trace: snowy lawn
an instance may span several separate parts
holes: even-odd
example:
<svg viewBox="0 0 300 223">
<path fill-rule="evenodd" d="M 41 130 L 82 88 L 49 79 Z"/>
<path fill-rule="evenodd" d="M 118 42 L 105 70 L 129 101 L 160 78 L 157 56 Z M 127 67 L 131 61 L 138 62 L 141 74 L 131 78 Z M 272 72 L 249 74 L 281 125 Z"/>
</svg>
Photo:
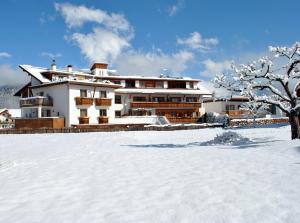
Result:
<svg viewBox="0 0 300 223">
<path fill-rule="evenodd" d="M 216 135 L 226 131 L 221 129 L 210 129 L 164 132 L 128 132 L 32 135 L 0 135 L 0 223 L 23 222 L 121 222 L 201 222 L 240 223 L 245 222 L 296 223 L 300 222 L 300 140 L 290 141 L 289 127 L 272 128 L 242 129 L 232 131 L 250 139 L 233 146 L 215 145 L 208 144 Z"/>
</svg>

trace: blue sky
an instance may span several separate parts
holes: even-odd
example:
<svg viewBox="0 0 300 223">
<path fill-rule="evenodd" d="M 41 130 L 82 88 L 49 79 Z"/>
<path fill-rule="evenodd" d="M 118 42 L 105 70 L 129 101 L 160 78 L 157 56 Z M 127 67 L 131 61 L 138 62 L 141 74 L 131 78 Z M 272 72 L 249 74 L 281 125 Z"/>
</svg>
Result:
<svg viewBox="0 0 300 223">
<path fill-rule="evenodd" d="M 27 0 L 2 0 L 0 8 L 0 26 L 2 30 L 0 37 L 0 81 L 3 83 L 16 81 L 15 74 L 19 78 L 18 64 L 28 64 L 49 67 L 52 56 L 56 58 L 58 66 L 63 67 L 69 64 L 82 68 L 89 68 L 90 64 L 96 61 L 109 63 L 111 69 L 117 69 L 119 74 L 133 74 L 156 75 L 164 73 L 187 76 L 208 80 L 217 72 L 221 71 L 229 66 L 231 60 L 245 62 L 266 54 L 269 45 L 290 45 L 299 40 L 300 34 L 299 24 L 300 18 L 300 1 L 294 0 L 275 0 L 271 1 L 247 0 L 242 1 L 238 0 L 167 0 L 163 1 L 117 0 L 53 1 L 45 0 L 41 1 Z"/>
</svg>

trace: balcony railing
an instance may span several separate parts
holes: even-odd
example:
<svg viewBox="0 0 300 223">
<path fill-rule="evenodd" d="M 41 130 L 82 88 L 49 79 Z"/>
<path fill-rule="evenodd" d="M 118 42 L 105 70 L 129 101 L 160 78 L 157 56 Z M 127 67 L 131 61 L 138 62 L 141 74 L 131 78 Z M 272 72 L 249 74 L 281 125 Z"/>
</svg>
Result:
<svg viewBox="0 0 300 223">
<path fill-rule="evenodd" d="M 96 98 L 95 101 L 96 106 L 111 106 L 112 103 L 112 99 L 108 98 Z"/>
<path fill-rule="evenodd" d="M 21 98 L 20 101 L 20 107 L 26 107 L 43 106 L 53 106 L 53 101 L 52 99 L 48 97 L 36 96 L 37 97 Z"/>
<path fill-rule="evenodd" d="M 93 105 L 93 98 L 83 97 L 77 97 L 75 98 L 76 104 L 77 105 L 89 105 L 87 106 Z"/>
<path fill-rule="evenodd" d="M 108 119 L 110 119 L 106 116 L 99 116 L 98 118 L 98 122 L 99 124 L 103 124 L 108 123 Z"/>
<path fill-rule="evenodd" d="M 224 112 L 230 116 L 230 117 L 235 118 L 239 118 L 249 115 L 249 111 L 245 110 L 228 110 Z"/>
<path fill-rule="evenodd" d="M 89 124 L 89 117 L 78 117 L 79 121 L 79 124 Z"/>
<path fill-rule="evenodd" d="M 131 102 L 131 108 L 168 108 L 199 108 L 201 107 L 201 103 L 199 102 Z"/>
</svg>

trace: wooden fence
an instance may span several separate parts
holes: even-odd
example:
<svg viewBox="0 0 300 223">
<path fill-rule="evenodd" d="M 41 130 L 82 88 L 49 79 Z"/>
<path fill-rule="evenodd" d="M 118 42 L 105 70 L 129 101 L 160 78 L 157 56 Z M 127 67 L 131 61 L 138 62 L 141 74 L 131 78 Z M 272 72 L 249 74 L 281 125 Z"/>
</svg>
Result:
<svg viewBox="0 0 300 223">
<path fill-rule="evenodd" d="M 182 125 L 168 125 L 160 126 L 156 125 L 134 124 L 129 125 L 123 124 L 114 125 L 110 124 L 111 125 L 85 125 L 87 126 L 82 125 L 74 127 L 66 128 L 51 128 L 29 129 L 1 129 L 0 134 L 31 134 L 54 133 L 73 133 L 96 132 L 107 132 L 128 131 L 167 131 L 182 130 L 199 129 L 217 127 L 223 127 L 223 124 L 216 124 Z"/>
</svg>

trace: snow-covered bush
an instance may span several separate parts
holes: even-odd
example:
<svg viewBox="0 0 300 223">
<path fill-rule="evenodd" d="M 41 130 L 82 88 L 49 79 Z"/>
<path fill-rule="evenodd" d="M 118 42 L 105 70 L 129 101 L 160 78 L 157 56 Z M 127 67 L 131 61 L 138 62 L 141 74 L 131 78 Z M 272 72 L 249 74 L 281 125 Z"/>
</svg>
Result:
<svg viewBox="0 0 300 223">
<path fill-rule="evenodd" d="M 240 145 L 245 144 L 250 142 L 250 139 L 243 136 L 235 132 L 229 131 L 227 131 L 223 133 L 219 135 L 218 135 L 212 140 L 203 143 L 201 144 L 207 146 L 212 145 Z"/>
<path fill-rule="evenodd" d="M 225 127 L 229 125 L 229 118 L 227 114 L 226 115 L 222 115 L 218 113 L 212 112 L 209 112 L 205 113 L 205 115 L 204 122 L 209 123 L 220 123 L 224 125 Z"/>
</svg>

